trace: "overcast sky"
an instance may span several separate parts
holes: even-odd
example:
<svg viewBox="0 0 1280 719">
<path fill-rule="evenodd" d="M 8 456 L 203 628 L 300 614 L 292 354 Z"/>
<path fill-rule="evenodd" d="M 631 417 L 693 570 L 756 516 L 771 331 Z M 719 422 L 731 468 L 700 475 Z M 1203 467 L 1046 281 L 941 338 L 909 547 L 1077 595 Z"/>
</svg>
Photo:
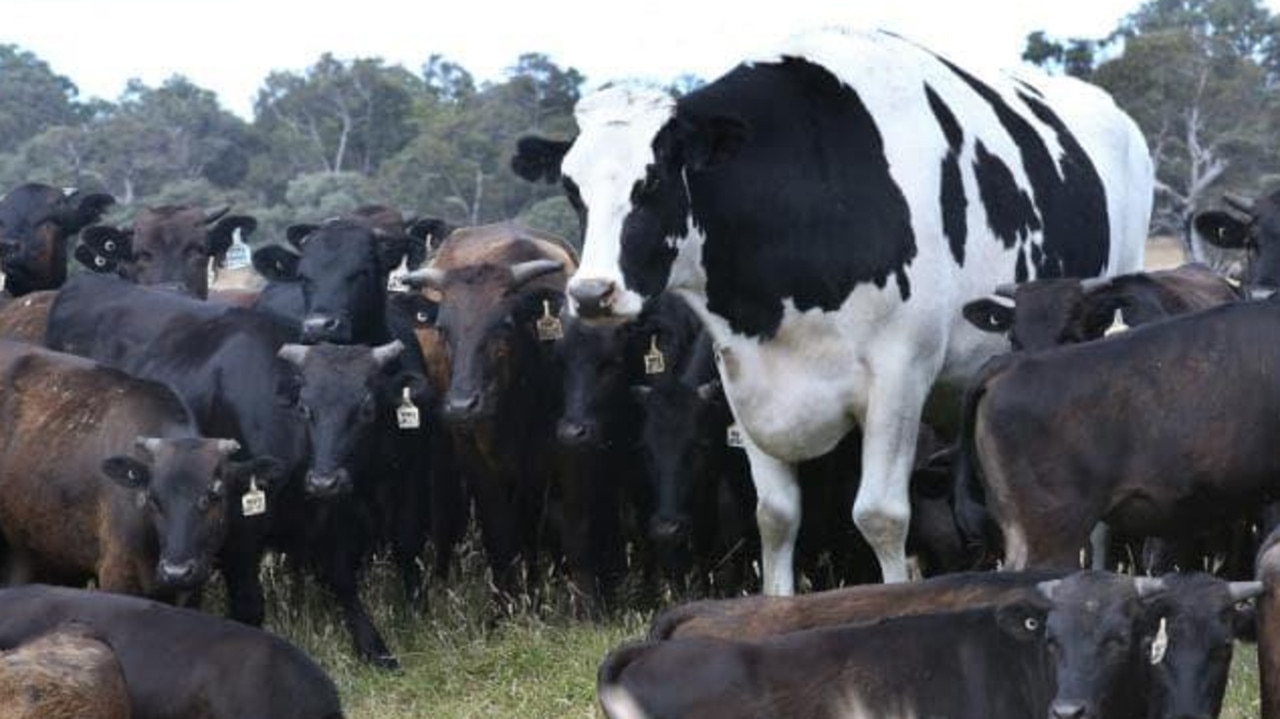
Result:
<svg viewBox="0 0 1280 719">
<path fill-rule="evenodd" d="M 753 50 L 801 29 L 828 24 L 880 27 L 893 30 L 963 62 L 1002 66 L 1017 65 L 1026 34 L 1042 28 L 1057 36 L 1099 37 L 1109 32 L 1142 0 L 740 0 L 642 0 L 635 2 L 544 0 L 355 0 L 348 2 L 283 0 L 18 0 L 5 3 L 0 26 L 0 43 L 13 43 L 36 54 L 78 85 L 82 96 L 116 100 L 129 78 L 138 77 L 153 88 L 175 73 L 217 93 L 224 106 L 248 119 L 258 87 L 271 70 L 302 71 L 327 50 L 339 58 L 380 57 L 418 73 L 429 54 L 438 53 L 468 69 L 479 80 L 497 80 L 522 52 L 542 52 L 562 67 L 575 67 L 587 77 L 589 87 L 618 78 L 646 78 L 664 83 L 685 72 L 711 80 Z M 1280 11 L 1280 0 L 1264 0 L 1275 11 Z"/>
</svg>

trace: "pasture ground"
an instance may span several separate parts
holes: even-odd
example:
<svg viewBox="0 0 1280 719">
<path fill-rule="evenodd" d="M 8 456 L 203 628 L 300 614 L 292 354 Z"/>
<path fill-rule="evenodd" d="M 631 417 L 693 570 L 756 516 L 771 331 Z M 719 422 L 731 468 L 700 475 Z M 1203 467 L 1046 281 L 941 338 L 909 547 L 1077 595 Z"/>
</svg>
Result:
<svg viewBox="0 0 1280 719">
<path fill-rule="evenodd" d="M 563 598 L 564 588 L 559 581 L 544 584 L 550 598 L 538 609 L 528 605 L 511 609 L 507 620 L 492 626 L 479 552 L 463 550 L 461 579 L 430 590 L 430 605 L 422 617 L 409 616 L 400 609 L 399 588 L 390 568 L 377 564 L 371 572 L 364 593 L 370 609 L 404 666 L 398 674 L 369 669 L 356 658 L 333 602 L 311 583 L 268 571 L 269 628 L 303 647 L 324 666 L 338 684 L 349 719 L 464 719 L 495 718 L 550 719 L 599 717 L 593 691 L 597 663 L 611 647 L 644 635 L 652 610 L 634 611 L 597 624 L 572 619 Z M 1254 647 L 1240 644 L 1236 653 L 1222 719 L 1255 719 L 1259 714 L 1259 687 Z M 1160 239 L 1149 243 L 1146 266 L 1151 269 L 1180 265 L 1183 254 L 1175 239 Z"/>
</svg>

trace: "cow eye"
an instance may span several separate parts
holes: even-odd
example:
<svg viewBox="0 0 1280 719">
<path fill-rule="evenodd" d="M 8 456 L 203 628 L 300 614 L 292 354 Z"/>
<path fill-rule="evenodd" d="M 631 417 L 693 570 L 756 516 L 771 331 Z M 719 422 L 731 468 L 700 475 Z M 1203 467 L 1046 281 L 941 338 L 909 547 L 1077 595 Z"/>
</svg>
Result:
<svg viewBox="0 0 1280 719">
<path fill-rule="evenodd" d="M 196 505 L 199 510 L 203 512 L 208 510 L 212 502 L 210 495 L 207 493 L 200 496 L 197 500 Z"/>
<path fill-rule="evenodd" d="M 1024 626 L 1028 631 L 1032 632 L 1036 632 L 1039 628 L 1040 624 L 1038 620 L 1034 617 L 1027 617 L 1024 621 Z"/>
<path fill-rule="evenodd" d="M 425 311 L 418 311 L 415 316 L 417 322 L 424 325 L 429 323 L 429 314 Z"/>
</svg>

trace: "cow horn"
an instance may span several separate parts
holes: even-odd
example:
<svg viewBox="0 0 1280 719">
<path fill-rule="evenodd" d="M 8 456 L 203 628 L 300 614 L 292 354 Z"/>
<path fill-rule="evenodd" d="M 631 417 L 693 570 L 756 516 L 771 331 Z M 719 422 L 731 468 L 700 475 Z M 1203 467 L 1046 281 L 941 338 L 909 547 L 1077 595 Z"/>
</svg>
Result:
<svg viewBox="0 0 1280 719">
<path fill-rule="evenodd" d="M 1233 602 L 1239 602 L 1251 599 L 1261 595 L 1265 590 L 1262 581 L 1238 581 L 1236 582 L 1230 582 L 1228 588 L 1230 597 Z"/>
<path fill-rule="evenodd" d="M 233 439 L 218 439 L 216 442 L 216 449 L 222 454 L 228 456 L 232 455 L 240 449 L 240 445 L 239 442 Z"/>
<path fill-rule="evenodd" d="M 401 280 L 407 285 L 414 288 L 419 288 L 426 287 L 439 290 L 442 289 L 445 281 L 446 272 L 440 269 L 431 267 L 425 267 L 408 273 L 402 276 Z"/>
<path fill-rule="evenodd" d="M 1136 577 L 1134 580 L 1134 587 L 1137 592 L 1139 597 L 1145 597 L 1165 591 L 1167 587 L 1165 583 L 1162 579 L 1153 577 Z"/>
<path fill-rule="evenodd" d="M 153 455 L 159 451 L 163 445 L 161 438 L 139 436 L 135 438 L 135 446 Z"/>
<path fill-rule="evenodd" d="M 404 351 L 404 345 L 398 338 L 389 343 L 376 347 L 372 351 L 372 355 L 374 360 L 380 367 L 384 366 L 389 362 L 399 356 Z"/>
<path fill-rule="evenodd" d="M 290 363 L 296 366 L 301 366 L 310 349 L 307 345 L 295 344 L 283 344 L 277 353 L 277 357 Z"/>
<path fill-rule="evenodd" d="M 207 224 L 212 223 L 227 213 L 231 209 L 231 205 L 224 205 L 219 207 L 207 210 L 204 215 L 204 223 Z"/>
<path fill-rule="evenodd" d="M 996 286 L 994 293 L 999 296 L 1014 299 L 1017 285 L 1014 283 L 1007 283 Z"/>
<path fill-rule="evenodd" d="M 697 390 L 697 394 L 700 400 L 705 401 L 709 401 L 714 398 L 716 394 L 721 388 L 721 383 L 719 379 L 713 379 L 698 386 Z"/>
<path fill-rule="evenodd" d="M 1110 285 L 1111 281 L 1111 277 L 1092 277 L 1088 278 L 1084 278 L 1080 280 L 1080 286 L 1082 290 L 1087 293 L 1104 288 Z"/>
<path fill-rule="evenodd" d="M 1254 212 L 1254 200 L 1235 193 L 1228 192 L 1224 192 L 1222 196 L 1225 203 L 1235 209 L 1252 216 Z"/>
<path fill-rule="evenodd" d="M 512 279 L 513 286 L 518 286 L 539 277 L 563 270 L 563 264 L 556 260 L 542 259 L 519 263 L 511 267 Z"/>
</svg>

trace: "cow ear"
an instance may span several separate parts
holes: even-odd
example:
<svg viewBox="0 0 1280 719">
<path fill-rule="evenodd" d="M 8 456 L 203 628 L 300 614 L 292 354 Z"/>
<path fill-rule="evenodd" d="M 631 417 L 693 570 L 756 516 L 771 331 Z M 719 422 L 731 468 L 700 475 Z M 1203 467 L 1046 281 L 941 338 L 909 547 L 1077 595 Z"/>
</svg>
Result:
<svg viewBox="0 0 1280 719">
<path fill-rule="evenodd" d="M 73 257 L 83 266 L 92 272 L 107 274 L 114 273 L 118 268 L 118 262 L 97 253 L 87 245 L 80 243 L 73 252 Z"/>
<path fill-rule="evenodd" d="M 77 193 L 73 198 L 76 202 L 72 223 L 76 230 L 97 222 L 109 207 L 115 203 L 115 199 L 112 195 L 104 193 L 81 194 Z"/>
<path fill-rule="evenodd" d="M 111 260 L 123 260 L 132 256 L 132 232 L 107 225 L 95 225 L 82 230 L 80 244 L 86 245 L 96 254 Z"/>
<path fill-rule="evenodd" d="M 535 182 L 541 181 L 549 184 L 558 181 L 561 175 L 561 163 L 573 141 L 558 141 L 535 136 L 523 136 L 517 142 L 516 151 L 511 160 L 510 165 L 513 172 L 526 181 Z"/>
<path fill-rule="evenodd" d="M 269 456 L 259 456 L 243 462 L 229 462 L 229 482 L 234 491 L 241 492 L 249 490 L 251 482 L 256 483 L 260 488 L 269 489 L 278 485 L 285 474 L 285 465 L 275 457 Z"/>
<path fill-rule="evenodd" d="M 415 239 L 421 241 L 427 254 L 435 252 L 440 246 L 448 235 L 456 228 L 443 219 L 430 217 L 416 219 L 406 226 L 406 234 Z M 419 265 L 421 261 L 415 261 L 411 256 L 411 265 Z"/>
<path fill-rule="evenodd" d="M 735 156 L 749 138 L 749 129 L 745 122 L 737 118 L 725 116 L 714 116 L 709 118 L 694 118 L 686 121 L 683 136 L 683 158 L 686 168 L 697 171 L 708 169 Z"/>
<path fill-rule="evenodd" d="M 962 314 L 969 323 L 982 331 L 1001 334 L 1005 334 L 1012 328 L 1015 312 L 1014 307 L 1007 305 L 1007 300 L 1003 301 L 992 297 L 985 297 L 966 303 L 962 309 Z"/>
<path fill-rule="evenodd" d="M 1048 611 L 1046 606 L 1028 601 L 1018 601 L 998 606 L 995 610 L 997 625 L 1001 631 L 1016 639 L 1027 641 L 1037 641 L 1044 636 L 1044 627 Z"/>
<path fill-rule="evenodd" d="M 207 255 L 218 255 L 226 251 L 232 243 L 234 230 L 239 229 L 241 233 L 241 239 L 244 240 L 256 230 L 258 223 L 255 217 L 244 215 L 235 215 L 221 218 L 207 233 Z"/>
<path fill-rule="evenodd" d="M 269 245 L 256 250 L 252 256 L 252 263 L 257 272 L 272 281 L 295 281 L 298 276 L 299 255 L 280 245 Z"/>
<path fill-rule="evenodd" d="M 101 466 L 102 472 L 118 485 L 126 489 L 139 490 L 147 487 L 150 480 L 149 468 L 143 463 L 136 459 L 126 456 L 113 456 L 104 460 Z"/>
<path fill-rule="evenodd" d="M 1196 215 L 1193 221 L 1194 230 L 1207 242 L 1221 248 L 1228 249 L 1242 249 L 1249 244 L 1250 234 L 1248 225 L 1224 211 L 1204 211 Z"/>
<path fill-rule="evenodd" d="M 286 230 L 286 240 L 297 249 L 301 250 L 306 238 L 318 229 L 319 225 L 306 223 L 290 225 Z"/>
</svg>

